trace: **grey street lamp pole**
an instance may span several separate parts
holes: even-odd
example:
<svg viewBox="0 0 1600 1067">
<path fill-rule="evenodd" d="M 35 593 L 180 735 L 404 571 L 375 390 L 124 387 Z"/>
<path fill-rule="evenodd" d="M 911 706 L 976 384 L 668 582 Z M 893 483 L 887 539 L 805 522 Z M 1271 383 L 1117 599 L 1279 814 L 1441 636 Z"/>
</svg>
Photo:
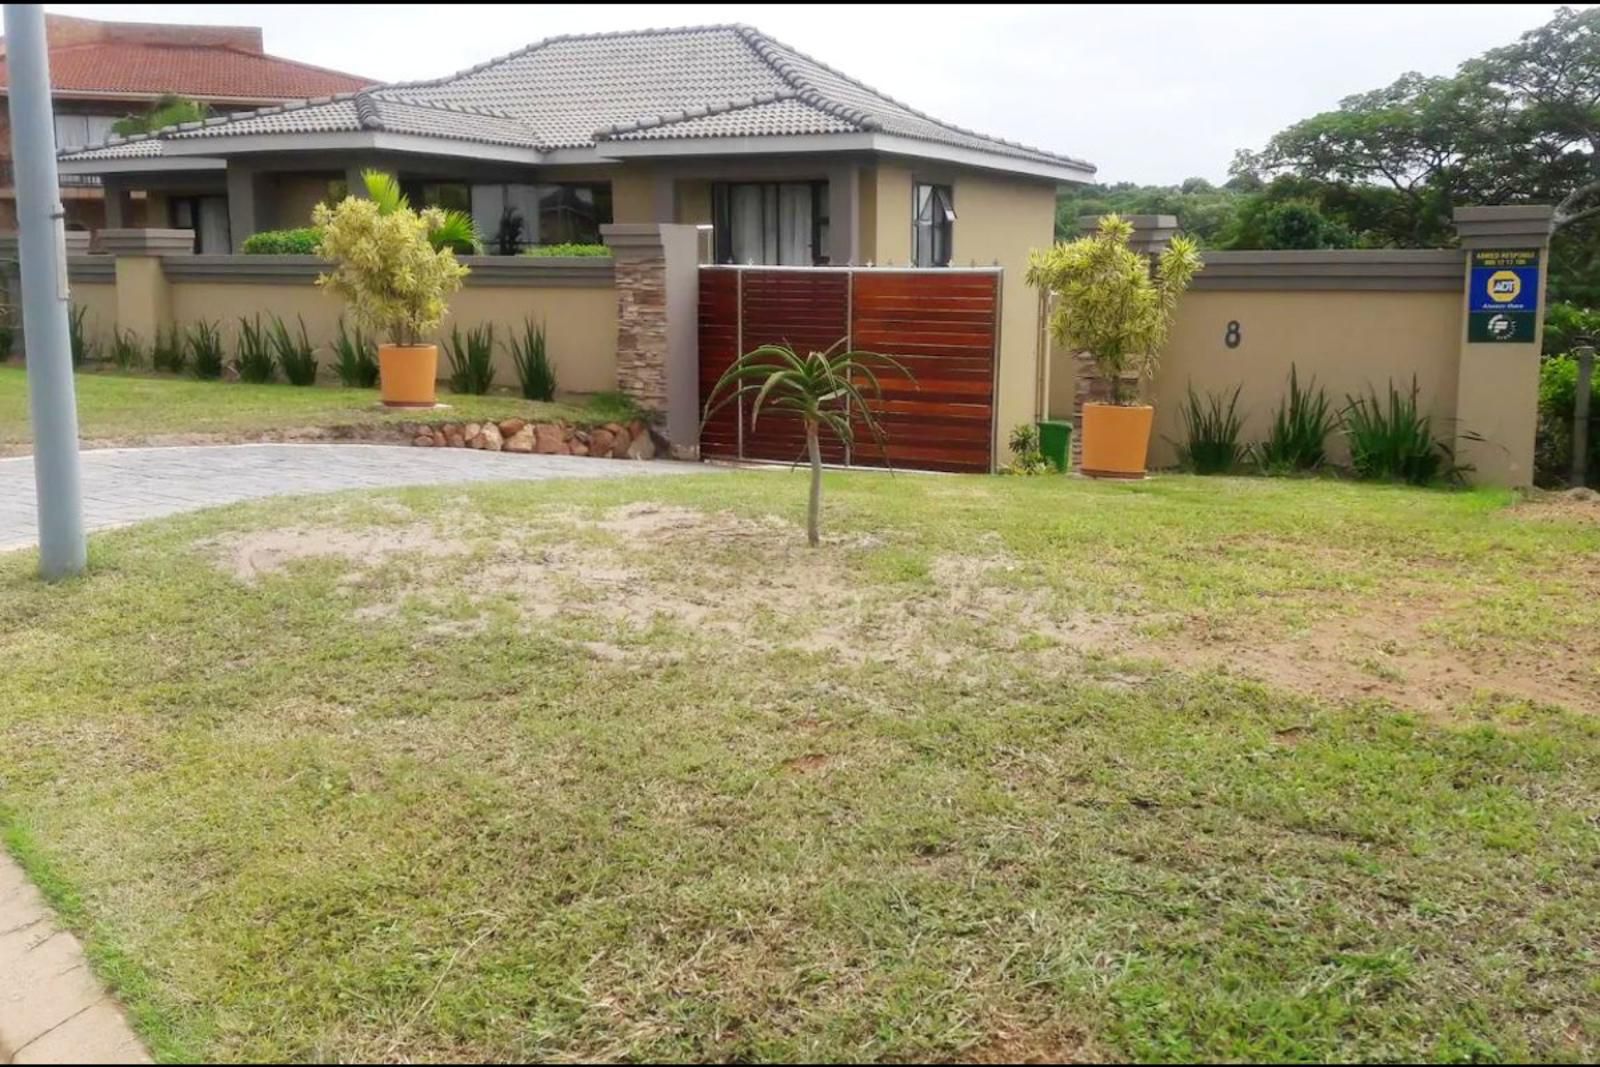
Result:
<svg viewBox="0 0 1600 1067">
<path fill-rule="evenodd" d="M 4 20 L 13 160 L 17 203 L 26 366 L 33 437 L 41 577 L 51 581 L 80 573 L 87 563 L 82 511 L 75 396 L 68 327 L 67 263 L 57 169 L 44 14 L 40 4 L 4 4 Z"/>
</svg>

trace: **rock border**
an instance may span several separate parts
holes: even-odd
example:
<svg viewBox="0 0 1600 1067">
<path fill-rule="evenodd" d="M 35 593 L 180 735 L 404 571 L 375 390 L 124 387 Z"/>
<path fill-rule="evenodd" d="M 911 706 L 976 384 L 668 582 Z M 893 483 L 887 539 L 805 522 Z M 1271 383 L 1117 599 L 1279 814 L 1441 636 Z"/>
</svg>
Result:
<svg viewBox="0 0 1600 1067">
<path fill-rule="evenodd" d="M 653 431 L 643 420 L 607 423 L 599 426 L 582 427 L 562 422 L 532 422 L 519 418 L 509 418 L 501 421 L 424 423 L 403 428 L 415 447 L 464 448 L 525 454 L 588 456 L 599 458 L 652 460 L 659 450 Z"/>
</svg>

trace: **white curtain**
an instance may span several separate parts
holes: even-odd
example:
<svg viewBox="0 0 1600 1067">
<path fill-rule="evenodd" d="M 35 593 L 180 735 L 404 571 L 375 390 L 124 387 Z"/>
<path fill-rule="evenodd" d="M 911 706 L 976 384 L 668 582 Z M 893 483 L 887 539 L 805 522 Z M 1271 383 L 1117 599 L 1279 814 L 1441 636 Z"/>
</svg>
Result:
<svg viewBox="0 0 1600 1067">
<path fill-rule="evenodd" d="M 778 219 L 779 224 L 777 264 L 810 266 L 813 262 L 812 246 L 812 188 L 806 184 L 785 184 L 780 187 Z"/>
<path fill-rule="evenodd" d="M 199 251 L 210 254 L 225 254 L 231 251 L 228 203 L 227 197 L 205 197 L 200 200 L 200 215 L 198 229 Z"/>
<path fill-rule="evenodd" d="M 768 187 L 752 184 L 737 184 L 730 188 L 730 210 L 732 257 L 735 264 L 769 264 L 767 249 L 776 245 L 776 241 L 767 241 L 767 222 L 771 214 L 764 210 L 764 193 Z"/>
</svg>

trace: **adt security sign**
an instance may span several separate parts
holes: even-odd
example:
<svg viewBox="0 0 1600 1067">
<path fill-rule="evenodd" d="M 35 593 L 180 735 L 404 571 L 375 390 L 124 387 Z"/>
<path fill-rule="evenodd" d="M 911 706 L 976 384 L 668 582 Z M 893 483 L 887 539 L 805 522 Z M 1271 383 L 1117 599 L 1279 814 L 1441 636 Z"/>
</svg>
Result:
<svg viewBox="0 0 1600 1067">
<path fill-rule="evenodd" d="M 1470 277 L 1468 341 L 1475 343 L 1531 343 L 1536 335 L 1539 291 L 1539 251 L 1535 249 L 1510 249 L 1506 250 L 1475 250 L 1472 254 Z"/>
</svg>

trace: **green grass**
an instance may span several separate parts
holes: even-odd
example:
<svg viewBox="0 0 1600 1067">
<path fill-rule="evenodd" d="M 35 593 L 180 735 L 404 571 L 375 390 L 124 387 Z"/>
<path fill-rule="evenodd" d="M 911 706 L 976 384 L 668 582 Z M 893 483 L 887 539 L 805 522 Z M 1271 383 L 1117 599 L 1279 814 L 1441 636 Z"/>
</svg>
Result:
<svg viewBox="0 0 1600 1067">
<path fill-rule="evenodd" d="M 441 396 L 450 407 L 425 413 L 383 410 L 376 389 L 325 387 L 294 389 L 285 386 L 211 382 L 165 376 L 103 372 L 76 375 L 80 431 L 86 442 L 127 444 L 177 434 L 240 436 L 304 429 L 371 426 L 408 421 L 465 421 L 519 417 L 531 420 L 565 420 L 580 423 L 600 423 L 627 416 L 613 398 L 604 404 L 534 403 L 513 395 Z M 24 450 L 30 437 L 24 368 L 0 365 L 0 452 Z"/>
<path fill-rule="evenodd" d="M 1046 480 L 828 474 L 822 551 L 803 548 L 804 472 L 755 472 L 695 478 L 417 490 L 236 507 L 96 536 L 88 576 L 50 589 L 34 582 L 29 553 L 0 558 L 0 812 L 6 842 L 41 882 L 163 1060 L 1273 1059 L 1592 1060 L 1600 1055 L 1600 819 L 1600 692 L 1599 523 L 1506 497 L 1329 482 L 1172 477 L 1129 486 Z M 1388 699 L 1251 674 L 1251 654 L 1291 659 L 1327 628 L 1414 616 L 1415 631 L 1342 647 L 1352 681 L 1393 685 Z M 1421 655 L 1531 678 L 1573 670 L 1573 700 L 1546 702 L 1482 687 L 1440 701 L 1410 670 Z"/>
</svg>

